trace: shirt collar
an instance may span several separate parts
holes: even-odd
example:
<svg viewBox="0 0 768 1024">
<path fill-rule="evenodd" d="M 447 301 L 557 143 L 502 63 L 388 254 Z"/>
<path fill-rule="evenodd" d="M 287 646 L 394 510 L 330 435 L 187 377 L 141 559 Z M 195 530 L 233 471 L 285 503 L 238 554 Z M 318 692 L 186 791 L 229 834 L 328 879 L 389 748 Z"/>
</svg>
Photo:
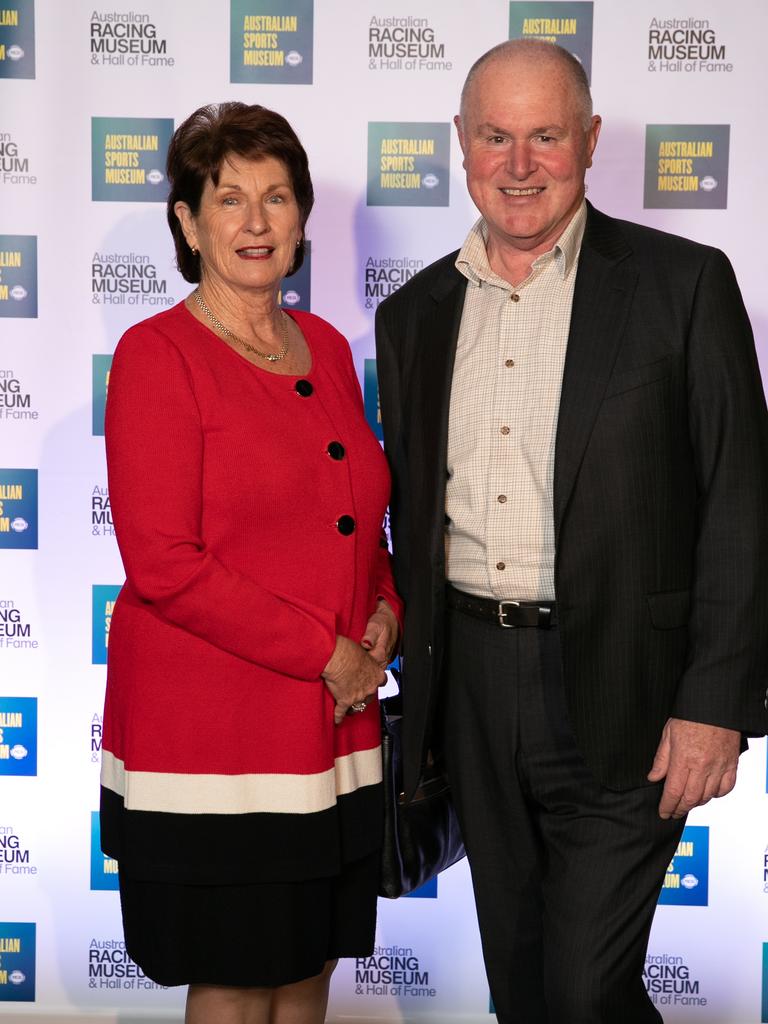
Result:
<svg viewBox="0 0 768 1024">
<path fill-rule="evenodd" d="M 501 280 L 490 267 L 487 254 L 488 229 L 484 218 L 480 217 L 470 230 L 456 259 L 455 266 L 469 281 L 479 286 L 485 282 L 509 285 Z M 536 267 L 554 259 L 560 279 L 564 279 L 572 269 L 579 255 L 585 229 L 587 211 L 586 202 L 582 201 L 581 205 L 551 250 L 538 256 L 531 266 Z"/>
</svg>

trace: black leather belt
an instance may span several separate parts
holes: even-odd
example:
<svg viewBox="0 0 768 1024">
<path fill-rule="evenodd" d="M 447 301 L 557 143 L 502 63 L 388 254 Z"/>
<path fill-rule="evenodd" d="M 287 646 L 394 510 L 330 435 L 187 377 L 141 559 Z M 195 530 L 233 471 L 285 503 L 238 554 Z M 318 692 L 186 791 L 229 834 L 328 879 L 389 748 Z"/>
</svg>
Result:
<svg viewBox="0 0 768 1024">
<path fill-rule="evenodd" d="M 530 627 L 537 628 L 549 628 L 557 624 L 557 614 L 555 602 L 539 602 L 489 599 L 465 593 L 448 584 L 446 588 L 446 602 L 448 607 L 492 623 L 504 628 Z"/>
</svg>

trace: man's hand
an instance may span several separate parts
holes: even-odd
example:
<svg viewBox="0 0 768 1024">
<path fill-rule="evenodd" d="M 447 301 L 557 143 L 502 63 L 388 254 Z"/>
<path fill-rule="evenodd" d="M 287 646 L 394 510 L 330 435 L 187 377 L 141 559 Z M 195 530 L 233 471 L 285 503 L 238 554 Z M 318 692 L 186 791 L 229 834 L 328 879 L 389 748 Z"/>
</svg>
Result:
<svg viewBox="0 0 768 1024">
<path fill-rule="evenodd" d="M 659 816 L 664 819 L 684 817 L 693 807 L 705 804 L 712 798 L 726 795 L 735 785 L 740 747 L 740 732 L 733 730 L 670 717 L 665 725 L 652 768 L 647 777 L 650 782 L 657 782 L 666 779 L 659 807 Z"/>
<path fill-rule="evenodd" d="M 379 599 L 376 609 L 369 619 L 363 636 L 361 640 L 361 645 L 370 655 L 377 662 L 384 668 L 388 665 L 396 648 L 398 636 L 398 625 L 396 617 L 388 603 L 383 599 Z"/>
</svg>

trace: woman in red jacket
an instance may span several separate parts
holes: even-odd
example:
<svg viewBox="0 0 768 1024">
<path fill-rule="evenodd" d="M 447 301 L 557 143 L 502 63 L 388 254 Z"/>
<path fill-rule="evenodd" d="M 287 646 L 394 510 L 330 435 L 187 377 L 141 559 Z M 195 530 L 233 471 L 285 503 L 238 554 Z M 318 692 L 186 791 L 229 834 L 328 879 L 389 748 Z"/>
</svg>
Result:
<svg viewBox="0 0 768 1024">
<path fill-rule="evenodd" d="M 168 154 L 168 216 L 181 273 L 198 287 L 186 301 L 131 328 L 117 346 L 110 377 L 106 435 L 111 504 L 126 576 L 111 622 L 102 773 L 102 839 L 104 851 L 118 860 L 127 951 L 149 977 L 164 985 L 189 984 L 186 1024 L 313 1024 L 324 1020 L 330 974 L 337 957 L 369 955 L 373 948 L 381 819 L 380 727 L 375 695 L 396 642 L 400 610 L 381 528 L 390 488 L 382 450 L 365 422 L 360 391 L 347 342 L 332 326 L 310 313 L 285 313 L 278 304 L 280 281 L 300 267 L 313 192 L 305 151 L 284 118 L 259 106 L 230 103 L 198 109 L 176 132 Z"/>
</svg>

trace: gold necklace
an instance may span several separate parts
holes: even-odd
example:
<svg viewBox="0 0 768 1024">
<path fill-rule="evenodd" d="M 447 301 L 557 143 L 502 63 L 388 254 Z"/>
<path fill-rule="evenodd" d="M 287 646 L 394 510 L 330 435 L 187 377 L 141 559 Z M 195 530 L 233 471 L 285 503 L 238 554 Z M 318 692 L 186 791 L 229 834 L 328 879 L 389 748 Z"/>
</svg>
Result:
<svg viewBox="0 0 768 1024">
<path fill-rule="evenodd" d="M 275 362 L 284 359 L 288 350 L 288 327 L 287 323 L 288 317 L 281 308 L 280 326 L 283 342 L 279 352 L 264 352 L 242 339 L 225 326 L 215 315 L 206 304 L 196 289 L 191 295 L 204 314 L 217 329 L 226 336 L 241 345 L 249 352 L 270 362 Z"/>
</svg>

